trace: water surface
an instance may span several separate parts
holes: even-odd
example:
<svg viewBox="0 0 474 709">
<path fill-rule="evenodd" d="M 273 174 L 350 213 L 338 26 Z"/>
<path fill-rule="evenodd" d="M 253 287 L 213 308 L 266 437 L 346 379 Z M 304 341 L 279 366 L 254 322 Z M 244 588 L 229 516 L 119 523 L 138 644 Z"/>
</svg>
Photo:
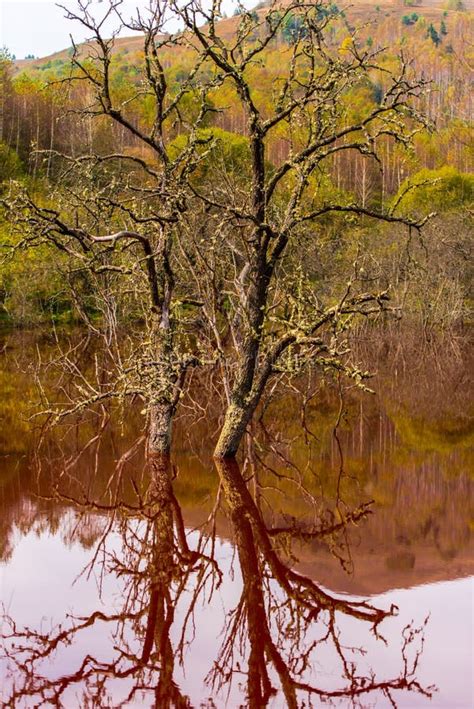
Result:
<svg viewBox="0 0 474 709">
<path fill-rule="evenodd" d="M 217 706 L 292 706 L 319 706 L 328 700 L 340 706 L 472 707 L 473 550 L 472 457 L 473 425 L 467 352 L 463 341 L 426 343 L 421 351 L 415 338 L 401 347 L 397 338 L 360 346 L 360 359 L 377 365 L 376 396 L 322 384 L 316 373 L 296 391 L 282 386 L 274 400 L 269 401 L 239 463 L 240 469 L 215 467 L 209 457 L 218 411 L 203 420 L 186 405 L 177 426 L 172 461 L 145 461 L 140 439 L 140 408 L 112 412 L 106 426 L 98 412 L 49 433 L 37 456 L 38 434 L 25 419 L 36 394 L 29 364 L 35 357 L 37 342 L 11 336 L 6 340 L 0 375 L 3 385 L 0 475 L 0 590 L 4 608 L 1 700 L 8 706 Z M 54 346 L 42 342 L 43 357 Z"/>
</svg>

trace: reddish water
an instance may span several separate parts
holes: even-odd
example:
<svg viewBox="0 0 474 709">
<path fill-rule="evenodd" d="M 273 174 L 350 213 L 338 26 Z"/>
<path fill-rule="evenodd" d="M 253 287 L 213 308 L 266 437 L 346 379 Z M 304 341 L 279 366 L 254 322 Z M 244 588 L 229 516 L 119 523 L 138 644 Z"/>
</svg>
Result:
<svg viewBox="0 0 474 709">
<path fill-rule="evenodd" d="M 337 388 L 321 387 L 316 379 L 304 383 L 305 416 L 302 428 L 301 398 L 288 388 L 270 403 L 239 467 L 216 469 L 208 457 L 215 424 L 186 410 L 177 427 L 172 470 L 161 461 L 146 465 L 139 444 L 122 467 L 116 463 L 138 438 L 141 420 L 139 411 L 117 412 L 99 437 L 100 419 L 88 417 L 80 426 L 57 429 L 42 447 L 40 460 L 34 457 L 33 433 L 23 417 L 34 397 L 31 377 L 24 373 L 26 363 L 34 354 L 32 343 L 10 337 L 0 367 L 3 387 L 0 474 L 0 586 L 3 605 L 0 700 L 7 706 L 117 707 L 284 706 L 319 706 L 328 699 L 343 706 L 472 707 L 473 628 L 472 467 L 473 424 L 466 352 L 459 343 L 432 343 L 420 354 L 419 347 L 360 348 L 360 358 L 377 362 L 376 397 L 345 391 L 341 423 L 334 431 L 340 405 Z M 242 471 L 249 484 L 240 484 Z"/>
</svg>

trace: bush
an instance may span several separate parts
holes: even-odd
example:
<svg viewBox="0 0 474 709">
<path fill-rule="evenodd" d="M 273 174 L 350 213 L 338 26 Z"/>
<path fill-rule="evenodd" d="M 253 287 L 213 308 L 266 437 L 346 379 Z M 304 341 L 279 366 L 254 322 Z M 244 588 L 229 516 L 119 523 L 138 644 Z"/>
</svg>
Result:
<svg viewBox="0 0 474 709">
<path fill-rule="evenodd" d="M 472 203 L 474 199 L 474 173 L 461 173 L 455 167 L 446 166 L 436 170 L 422 169 L 404 182 L 395 198 L 395 202 L 399 201 L 401 209 L 405 212 L 416 212 L 425 213 L 433 211 L 444 212 L 452 211 Z"/>
</svg>

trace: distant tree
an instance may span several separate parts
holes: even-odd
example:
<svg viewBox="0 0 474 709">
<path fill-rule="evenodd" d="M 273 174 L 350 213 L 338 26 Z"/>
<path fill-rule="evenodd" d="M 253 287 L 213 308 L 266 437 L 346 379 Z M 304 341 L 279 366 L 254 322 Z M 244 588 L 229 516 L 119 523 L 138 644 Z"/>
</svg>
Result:
<svg viewBox="0 0 474 709">
<path fill-rule="evenodd" d="M 15 151 L 0 141 L 0 193 L 2 190 L 2 183 L 20 176 L 23 172 L 23 167 L 21 161 Z"/>
<path fill-rule="evenodd" d="M 441 38 L 437 31 L 432 23 L 430 23 L 427 30 L 427 34 L 426 36 L 431 39 L 433 43 L 437 46 L 441 43 Z"/>
<path fill-rule="evenodd" d="M 5 140 L 5 114 L 8 97 L 12 90 L 12 60 L 11 55 L 5 47 L 0 50 L 0 141 Z"/>
<path fill-rule="evenodd" d="M 296 43 L 306 35 L 306 29 L 303 21 L 297 14 L 287 14 L 283 22 L 281 33 L 284 41 L 290 44 Z"/>
<path fill-rule="evenodd" d="M 408 26 L 416 24 L 419 18 L 418 14 L 417 13 L 413 13 L 410 15 L 404 15 L 402 18 L 402 24 Z"/>
<path fill-rule="evenodd" d="M 398 193 L 394 198 L 394 202 L 411 212 L 423 213 L 426 209 L 435 204 L 440 212 L 446 212 L 456 210 L 462 207 L 467 207 L 474 202 L 474 173 L 463 173 L 450 166 L 445 166 L 438 169 L 432 170 L 424 168 L 413 175 L 402 184 Z"/>
<path fill-rule="evenodd" d="M 0 62 L 7 62 L 7 63 L 12 61 L 15 59 L 15 55 L 11 53 L 9 49 L 5 45 L 1 47 L 0 48 Z"/>
</svg>

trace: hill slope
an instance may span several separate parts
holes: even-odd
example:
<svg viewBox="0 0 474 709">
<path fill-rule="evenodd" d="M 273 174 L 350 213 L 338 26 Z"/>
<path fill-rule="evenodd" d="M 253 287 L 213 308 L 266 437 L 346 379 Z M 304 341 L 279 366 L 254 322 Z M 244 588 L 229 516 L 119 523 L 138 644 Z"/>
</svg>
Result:
<svg viewBox="0 0 474 709">
<path fill-rule="evenodd" d="M 354 0 L 349 4 L 340 4 L 340 9 L 344 10 L 349 21 L 353 24 L 358 26 L 364 23 L 375 23 L 375 27 L 384 24 L 389 24 L 393 27 L 401 27 L 403 16 L 415 12 L 419 15 L 424 17 L 427 23 L 440 23 L 443 18 L 449 23 L 454 13 L 445 9 L 449 4 L 444 0 L 412 0 L 413 4 L 409 6 L 405 5 L 403 0 L 381 0 L 376 3 L 365 0 Z M 67 62 L 70 54 L 70 48 L 65 48 L 43 58 L 25 59 L 15 61 L 15 71 L 30 70 L 41 70 L 47 65 L 54 65 L 60 62 Z M 134 36 L 126 36 L 118 37 L 115 41 L 115 48 L 117 52 L 133 53 L 142 49 L 142 37 L 138 34 Z M 220 36 L 229 40 L 235 33 L 239 17 L 231 17 L 222 19 L 219 24 Z M 464 0 L 464 6 L 468 12 L 474 11 L 474 0 Z M 260 3 L 256 8 L 256 12 L 265 13 L 265 3 Z"/>
</svg>

